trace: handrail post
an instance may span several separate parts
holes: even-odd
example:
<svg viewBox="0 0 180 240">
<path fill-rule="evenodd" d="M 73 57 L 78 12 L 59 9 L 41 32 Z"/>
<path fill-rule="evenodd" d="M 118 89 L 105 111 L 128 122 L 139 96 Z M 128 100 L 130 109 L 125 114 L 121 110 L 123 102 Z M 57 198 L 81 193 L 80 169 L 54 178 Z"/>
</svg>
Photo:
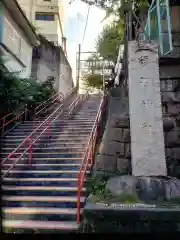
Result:
<svg viewBox="0 0 180 240">
<path fill-rule="evenodd" d="M 28 111 L 27 107 L 27 103 L 25 106 L 24 119 L 25 122 L 27 118 L 27 109 Z"/>
<path fill-rule="evenodd" d="M 88 160 L 91 167 L 92 165 L 93 151 L 93 139 L 91 139 L 91 142 L 89 150 L 90 152 L 90 158 Z"/>
<path fill-rule="evenodd" d="M 2 122 L 2 127 L 1 140 L 1 147 L 3 150 L 4 136 L 5 125 L 5 121 L 6 117 L 4 115 Z"/>
<path fill-rule="evenodd" d="M 32 162 L 32 148 L 33 144 L 31 139 L 29 139 L 30 143 L 28 150 L 29 152 L 29 163 L 31 166 Z"/>
<path fill-rule="evenodd" d="M 49 137 L 52 137 L 52 122 L 50 120 L 48 128 L 49 130 Z"/>
<path fill-rule="evenodd" d="M 2 134 L 2 140 L 4 136 L 5 122 L 5 118 L 7 117 L 3 117 L 2 126 L 2 132 L 1 136 Z"/>
<path fill-rule="evenodd" d="M 77 202 L 77 224 L 80 224 L 80 209 L 81 205 L 80 207 L 80 201 L 81 187 L 81 173 L 79 173 L 78 176 L 78 187 Z"/>
</svg>

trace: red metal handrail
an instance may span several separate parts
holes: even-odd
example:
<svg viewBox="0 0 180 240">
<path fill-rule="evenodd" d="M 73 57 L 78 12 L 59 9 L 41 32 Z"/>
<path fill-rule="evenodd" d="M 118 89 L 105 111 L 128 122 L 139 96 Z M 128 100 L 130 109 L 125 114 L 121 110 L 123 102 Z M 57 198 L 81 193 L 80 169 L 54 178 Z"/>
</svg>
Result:
<svg viewBox="0 0 180 240">
<path fill-rule="evenodd" d="M 57 119 L 59 116 L 63 111 L 63 109 L 53 120 L 50 118 L 54 117 L 55 113 L 64 105 L 62 103 L 55 111 L 40 124 L 31 134 L 27 136 L 13 152 L 8 155 L 6 159 L 3 160 L 1 164 L 3 164 L 9 159 L 11 159 L 16 160 L 4 174 L 1 178 L 2 180 L 8 173 L 16 164 L 24 155 L 28 150 L 29 152 L 29 162 L 31 165 L 32 157 L 32 147 L 33 145 L 41 136 L 48 128 L 51 129 L 52 123 L 57 120 Z M 29 146 L 25 149 L 25 151 L 21 154 L 19 158 L 12 158 L 13 154 L 16 153 L 19 148 L 27 142 L 30 142 Z M 46 128 L 41 132 L 35 140 L 32 140 L 31 138 L 34 133 L 42 127 L 46 122 L 48 124 Z M 71 90 L 67 95 L 68 96 L 74 92 L 75 88 Z"/>
<path fill-rule="evenodd" d="M 6 159 L 3 160 L 1 164 L 4 164 L 7 160 L 11 159 L 16 160 L 9 168 L 4 174 L 1 178 L 3 179 L 7 174 L 16 164 L 24 155 L 28 150 L 29 152 L 29 162 L 31 165 L 32 157 L 32 148 L 33 144 L 37 141 L 46 130 L 51 127 L 52 123 L 57 119 L 62 112 L 62 111 L 52 120 L 50 120 L 55 114 L 63 105 L 62 103 L 59 107 L 46 119 L 29 135 L 25 138 L 15 150 L 8 155 Z M 21 147 L 26 143 L 28 143 L 29 141 L 30 143 L 26 150 L 21 154 L 19 158 L 12 158 L 12 157 L 17 151 Z M 45 123 L 47 123 L 47 127 L 37 136 L 35 140 L 32 140 L 32 138 L 33 134 L 37 132 Z"/>
<path fill-rule="evenodd" d="M 20 118 L 24 113 L 26 116 L 27 110 L 27 105 L 24 106 L 24 111 L 21 112 L 17 114 L 17 115 L 7 122 L 6 121 L 7 117 L 8 117 L 14 114 L 14 112 L 9 113 L 4 116 L 0 119 L 1 122 L 2 120 L 2 126 L 0 126 L 0 129 L 2 129 L 1 135 L 2 137 L 4 136 L 5 128 L 5 127 L 14 121 L 20 119 Z"/>
<path fill-rule="evenodd" d="M 2 129 L 1 137 L 2 136 L 3 138 L 5 131 L 5 127 L 11 123 L 19 119 L 20 119 L 20 118 L 24 113 L 25 115 L 25 121 L 26 119 L 26 115 L 28 110 L 27 107 L 27 103 L 24 107 L 25 110 L 19 113 L 13 118 L 7 122 L 6 123 L 7 116 L 8 118 L 11 114 L 12 116 L 14 112 L 9 113 L 1 118 L 0 121 L 2 121 L 2 127 L 1 125 L 0 129 Z M 50 101 L 52 99 L 53 99 L 50 103 L 52 104 L 53 103 L 60 97 L 63 101 L 64 97 L 63 93 L 59 92 L 61 93 L 57 93 L 52 96 L 47 100 L 42 103 L 38 106 L 36 107 L 35 112 L 36 110 L 36 115 L 37 115 L 47 107 L 47 104 L 45 107 L 44 105 Z M 44 106 L 44 107 L 37 112 L 37 110 L 41 107 L 43 106 Z"/>
<path fill-rule="evenodd" d="M 89 93 L 88 95 L 88 91 L 85 95 L 78 95 L 68 108 L 70 116 L 71 115 L 73 114 L 73 111 L 76 107 L 79 102 L 80 101 L 88 97 Z"/>
<path fill-rule="evenodd" d="M 45 101 L 35 108 L 36 114 L 37 115 L 44 110 L 47 106 L 47 105 L 46 105 L 44 105 L 50 101 L 50 103 L 51 104 L 52 104 L 57 100 L 60 98 L 63 100 L 64 100 L 64 96 L 63 93 L 59 92 L 61 93 L 57 93 L 49 98 L 49 99 Z M 37 111 L 39 108 L 40 110 L 37 112 Z M 48 107 L 49 105 L 48 103 Z M 51 100 L 53 101 L 51 101 L 50 100 Z"/>
<path fill-rule="evenodd" d="M 88 165 L 89 165 L 89 163 L 91 168 L 93 164 L 93 158 L 95 151 L 96 142 L 98 134 L 99 124 L 102 116 L 104 105 L 105 100 L 104 102 L 106 96 L 103 96 L 100 104 L 92 130 L 89 138 L 87 146 L 85 152 L 83 160 L 78 174 L 78 183 L 77 202 L 77 222 L 79 225 L 80 221 L 80 203 L 81 193 Z"/>
</svg>

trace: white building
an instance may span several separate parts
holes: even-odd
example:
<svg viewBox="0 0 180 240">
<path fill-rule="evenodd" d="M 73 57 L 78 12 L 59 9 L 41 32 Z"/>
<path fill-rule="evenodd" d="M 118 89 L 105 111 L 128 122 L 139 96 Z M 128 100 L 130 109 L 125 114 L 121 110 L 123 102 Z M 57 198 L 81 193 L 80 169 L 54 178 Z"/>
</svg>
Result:
<svg viewBox="0 0 180 240">
<path fill-rule="evenodd" d="M 35 27 L 37 31 L 37 32 L 41 34 L 47 38 L 47 40 L 54 42 L 57 45 L 63 45 L 62 41 L 63 33 L 63 29 L 64 9 L 61 0 L 18 0 L 19 3 L 24 12 L 29 20 Z"/>
<path fill-rule="evenodd" d="M 31 75 L 32 52 L 33 46 L 38 46 L 38 39 L 35 31 L 19 6 L 16 0 L 2 0 L 0 4 L 0 47 L 1 53 L 5 62 L 5 64 L 10 71 L 17 72 L 21 71 L 20 76 L 23 77 L 27 77 Z"/>
</svg>

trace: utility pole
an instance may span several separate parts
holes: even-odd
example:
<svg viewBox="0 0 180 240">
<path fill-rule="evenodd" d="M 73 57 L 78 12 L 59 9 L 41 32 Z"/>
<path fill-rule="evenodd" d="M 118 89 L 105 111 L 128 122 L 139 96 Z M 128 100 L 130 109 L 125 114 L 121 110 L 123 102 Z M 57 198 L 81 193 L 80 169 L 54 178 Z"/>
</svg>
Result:
<svg viewBox="0 0 180 240">
<path fill-rule="evenodd" d="M 79 87 L 80 73 L 80 63 L 81 59 L 80 61 L 81 49 L 81 44 L 79 44 L 78 47 L 78 52 L 77 67 L 77 81 L 76 88 L 77 86 L 77 91 L 79 91 Z"/>
</svg>

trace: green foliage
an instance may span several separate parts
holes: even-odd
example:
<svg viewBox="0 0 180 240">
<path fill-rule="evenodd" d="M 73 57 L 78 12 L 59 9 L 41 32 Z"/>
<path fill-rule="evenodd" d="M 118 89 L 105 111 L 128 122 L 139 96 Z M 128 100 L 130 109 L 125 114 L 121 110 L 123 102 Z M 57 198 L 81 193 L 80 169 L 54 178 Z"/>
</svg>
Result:
<svg viewBox="0 0 180 240">
<path fill-rule="evenodd" d="M 10 73 L 5 67 L 2 59 L 0 59 L 0 99 L 1 105 L 0 112 L 0 116 L 2 116 L 7 113 L 11 111 L 16 111 L 22 107 L 26 104 L 36 103 L 37 105 L 51 96 L 54 92 L 53 87 L 52 80 L 48 80 L 44 83 L 42 84 L 38 83 L 35 79 L 29 78 L 21 78 L 19 77 L 19 73 Z"/>
<path fill-rule="evenodd" d="M 106 60 L 111 60 L 115 62 L 117 57 L 119 45 L 122 43 L 122 35 L 119 34 L 118 28 L 117 24 L 114 24 L 110 25 L 106 25 L 103 30 L 98 37 L 96 47 L 97 51 L 100 55 L 102 57 Z"/>
<path fill-rule="evenodd" d="M 83 79 L 85 84 L 87 88 L 91 88 L 102 89 L 103 84 L 102 75 L 98 74 L 88 74 L 84 76 Z"/>
<path fill-rule="evenodd" d="M 125 192 L 119 195 L 114 195 L 106 189 L 106 185 L 109 178 L 109 177 L 104 175 L 99 179 L 96 178 L 92 179 L 85 184 L 85 186 L 87 190 L 90 194 L 87 201 L 95 203 L 96 202 L 102 201 L 106 203 L 128 203 L 134 203 L 141 202 L 136 195 L 127 193 Z"/>
<path fill-rule="evenodd" d="M 94 195 L 97 194 L 104 194 L 105 192 L 105 186 L 107 182 L 108 178 L 109 177 L 103 176 L 101 177 L 103 178 L 98 179 L 96 178 L 87 180 L 86 184 L 85 182 L 85 186 L 87 190 L 87 191 Z"/>
</svg>

